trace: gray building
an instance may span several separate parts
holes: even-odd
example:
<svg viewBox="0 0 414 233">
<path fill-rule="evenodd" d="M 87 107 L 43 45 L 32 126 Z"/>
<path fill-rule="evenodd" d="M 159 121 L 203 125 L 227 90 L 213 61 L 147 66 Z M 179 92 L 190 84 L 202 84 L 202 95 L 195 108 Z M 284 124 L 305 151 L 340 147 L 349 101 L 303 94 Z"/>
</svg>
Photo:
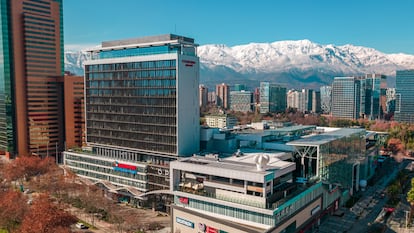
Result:
<svg viewBox="0 0 414 233">
<path fill-rule="evenodd" d="M 396 105 L 394 118 L 396 121 L 413 123 L 414 121 L 414 70 L 400 70 L 396 72 Z"/>
<path fill-rule="evenodd" d="M 332 86 L 332 116 L 334 117 L 346 119 L 358 119 L 360 111 L 360 82 L 357 78 L 353 77 L 335 77 Z"/>
<path fill-rule="evenodd" d="M 249 91 L 231 91 L 230 94 L 230 109 L 234 111 L 245 112 L 253 111 L 252 110 L 252 106 L 253 96 L 251 92 Z"/>
<path fill-rule="evenodd" d="M 321 85 L 320 90 L 321 108 L 322 112 L 326 114 L 332 113 L 331 112 L 331 105 L 332 95 L 331 97 L 332 91 L 332 86 L 322 86 Z"/>
</svg>

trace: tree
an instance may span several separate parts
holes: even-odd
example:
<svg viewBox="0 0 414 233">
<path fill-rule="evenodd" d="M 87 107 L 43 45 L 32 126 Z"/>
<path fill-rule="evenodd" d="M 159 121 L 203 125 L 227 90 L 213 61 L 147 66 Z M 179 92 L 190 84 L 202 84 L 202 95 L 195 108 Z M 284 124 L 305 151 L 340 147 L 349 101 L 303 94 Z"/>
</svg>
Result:
<svg viewBox="0 0 414 233">
<path fill-rule="evenodd" d="M 34 201 L 31 207 L 29 212 L 23 220 L 20 230 L 23 233 L 41 233 L 70 232 L 70 225 L 71 225 L 77 222 L 77 219 L 72 215 L 68 213 L 61 209 L 58 209 L 56 206 L 48 196 L 44 194 L 42 194 Z"/>
<path fill-rule="evenodd" d="M 10 190 L 6 192 L 0 192 L 0 229 L 3 228 L 7 229 L 8 233 L 14 231 L 21 223 L 28 208 L 27 204 L 26 199 L 21 192 L 17 192 L 13 190 Z"/>
</svg>

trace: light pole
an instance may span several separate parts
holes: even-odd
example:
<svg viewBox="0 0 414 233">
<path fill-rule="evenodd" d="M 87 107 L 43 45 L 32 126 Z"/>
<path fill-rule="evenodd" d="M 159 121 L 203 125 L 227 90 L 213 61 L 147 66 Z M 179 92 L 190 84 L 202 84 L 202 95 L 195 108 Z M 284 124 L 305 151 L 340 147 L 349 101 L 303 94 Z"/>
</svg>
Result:
<svg viewBox="0 0 414 233">
<path fill-rule="evenodd" d="M 406 216 L 406 228 L 408 228 L 409 212 L 409 211 L 406 210 L 405 212 Z"/>
</svg>

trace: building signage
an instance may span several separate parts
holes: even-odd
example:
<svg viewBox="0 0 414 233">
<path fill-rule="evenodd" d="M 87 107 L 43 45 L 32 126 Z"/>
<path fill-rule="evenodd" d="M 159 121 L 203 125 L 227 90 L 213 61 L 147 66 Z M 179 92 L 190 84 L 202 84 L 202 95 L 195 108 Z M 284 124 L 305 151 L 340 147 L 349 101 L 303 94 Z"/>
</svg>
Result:
<svg viewBox="0 0 414 233">
<path fill-rule="evenodd" d="M 206 233 L 219 233 L 219 230 L 215 228 L 208 226 L 206 228 Z"/>
<path fill-rule="evenodd" d="M 180 203 L 187 204 L 189 204 L 189 199 L 186 197 L 180 197 L 179 199 Z"/>
<path fill-rule="evenodd" d="M 117 171 L 128 173 L 135 174 L 137 173 L 137 167 L 132 165 L 125 164 L 119 163 L 116 161 L 115 160 L 113 168 L 116 172 Z"/>
<path fill-rule="evenodd" d="M 182 60 L 182 62 L 186 65 L 184 66 L 191 67 L 197 62 L 193 61 L 187 60 Z"/>
<path fill-rule="evenodd" d="M 176 222 L 180 224 L 184 225 L 191 228 L 194 228 L 194 223 L 190 221 L 177 217 L 176 218 Z"/>
</svg>

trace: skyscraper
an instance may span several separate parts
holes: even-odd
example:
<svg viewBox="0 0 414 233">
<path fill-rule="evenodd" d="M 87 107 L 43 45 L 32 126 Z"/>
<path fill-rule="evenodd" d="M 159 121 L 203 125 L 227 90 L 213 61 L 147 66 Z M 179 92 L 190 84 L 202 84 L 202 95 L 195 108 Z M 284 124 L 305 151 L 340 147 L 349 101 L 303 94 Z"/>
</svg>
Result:
<svg viewBox="0 0 414 233">
<path fill-rule="evenodd" d="M 208 88 L 205 86 L 201 84 L 200 86 L 199 84 L 199 106 L 202 107 L 206 107 L 208 103 Z"/>
<path fill-rule="evenodd" d="M 386 76 L 379 74 L 367 74 L 361 78 L 361 108 L 360 110 L 362 115 L 366 118 L 371 119 L 369 120 L 377 119 L 381 118 L 382 113 L 381 96 L 381 90 L 384 90 L 386 87 Z"/>
<path fill-rule="evenodd" d="M 285 111 L 287 106 L 286 87 L 282 87 L 281 85 L 267 82 L 261 82 L 260 85 L 260 113 L 269 113 L 267 112 L 274 113 L 284 111 Z"/>
<path fill-rule="evenodd" d="M 59 150 L 63 148 L 64 133 L 63 124 L 63 103 L 61 94 L 63 89 L 61 78 L 64 72 L 62 0 L 45 0 L 41 1 L 27 0 L 0 0 L 1 25 L 0 38 L 0 151 L 13 155 L 25 155 L 36 153 L 44 156 L 49 155 L 53 156 Z"/>
<path fill-rule="evenodd" d="M 216 85 L 216 94 L 217 96 L 216 103 L 218 107 L 221 107 L 225 109 L 228 109 L 228 104 L 230 96 L 230 90 L 228 85 L 224 83 Z"/>
<path fill-rule="evenodd" d="M 332 86 L 332 116 L 339 118 L 348 119 L 358 119 L 360 110 L 359 111 L 360 103 L 360 83 L 358 79 L 354 77 L 335 77 Z"/>
<path fill-rule="evenodd" d="M 321 108 L 322 112 L 326 114 L 329 114 L 331 111 L 331 102 L 332 86 L 322 86 L 321 85 L 320 90 Z"/>
<path fill-rule="evenodd" d="M 65 75 L 63 81 L 64 85 L 65 117 L 65 139 L 66 148 L 81 147 L 85 141 L 85 130 L 84 99 L 84 76 Z"/>
<path fill-rule="evenodd" d="M 414 70 L 400 70 L 396 72 L 396 105 L 394 118 L 396 121 L 413 123 L 414 121 Z"/>
<path fill-rule="evenodd" d="M 132 203 L 140 203 L 147 198 L 141 195 L 149 191 L 169 188 L 169 162 L 183 156 L 191 155 L 199 151 L 200 143 L 199 96 L 199 59 L 196 53 L 196 45 L 194 39 L 172 34 L 131 39 L 103 42 L 101 48 L 89 51 L 91 59 L 85 63 L 85 77 L 86 135 L 89 153 L 70 151 L 65 152 L 65 164 L 79 175 L 97 182 L 110 182 L 117 187 L 122 186 L 124 190 L 114 189 L 110 192 L 130 199 Z"/>
</svg>

